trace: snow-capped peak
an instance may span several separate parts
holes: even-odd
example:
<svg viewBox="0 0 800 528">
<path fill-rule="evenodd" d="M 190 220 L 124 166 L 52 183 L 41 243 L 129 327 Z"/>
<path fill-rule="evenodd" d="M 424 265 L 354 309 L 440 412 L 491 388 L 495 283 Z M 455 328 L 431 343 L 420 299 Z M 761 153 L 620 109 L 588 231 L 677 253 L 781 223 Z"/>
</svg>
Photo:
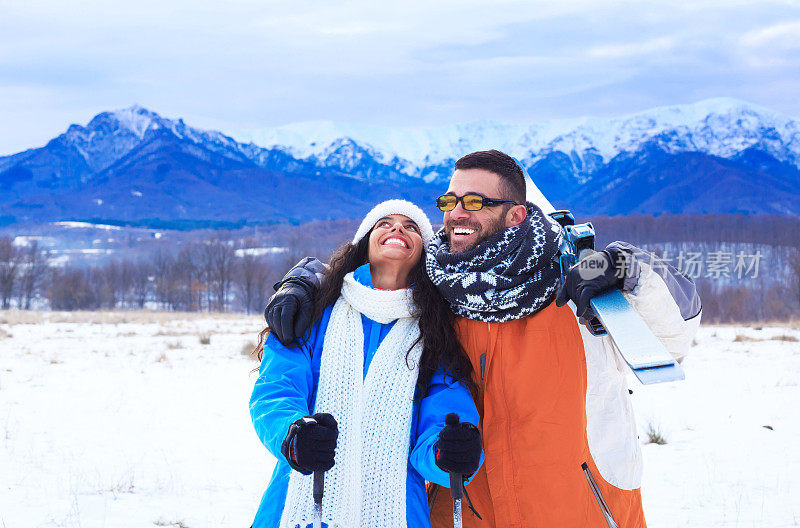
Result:
<svg viewBox="0 0 800 528">
<path fill-rule="evenodd" d="M 342 138 L 349 138 L 368 150 L 381 153 L 384 160 L 401 159 L 418 168 L 459 157 L 471 151 L 496 148 L 522 159 L 535 159 L 551 151 L 574 152 L 579 154 L 586 151 L 596 152 L 606 161 L 621 152 L 636 150 L 644 143 L 665 132 L 677 131 L 676 148 L 680 145 L 717 155 L 728 156 L 755 142 L 763 129 L 774 129 L 800 160 L 800 122 L 763 107 L 731 98 L 713 98 L 690 104 L 659 107 L 615 118 L 584 117 L 580 118 L 547 120 L 526 124 L 481 121 L 438 127 L 396 128 L 325 121 L 302 122 L 266 129 L 232 132 L 235 138 L 268 148 L 280 148 L 302 158 L 319 157 L 335 142 Z"/>
<path fill-rule="evenodd" d="M 176 137 L 200 145 L 209 150 L 240 159 L 250 159 L 254 157 L 253 151 L 256 147 L 240 144 L 218 131 L 206 131 L 188 126 L 180 119 L 174 120 L 166 118 L 139 105 L 134 105 L 127 108 L 97 114 L 86 126 L 71 125 L 66 132 L 57 139 L 71 145 L 84 158 L 90 170 L 95 171 L 106 167 L 123 156 L 145 140 L 155 131 L 170 133 Z"/>
<path fill-rule="evenodd" d="M 114 118 L 118 121 L 120 126 L 136 134 L 139 138 L 143 138 L 146 132 L 159 117 L 158 115 L 136 104 L 132 106 L 124 109 L 117 110 L 111 113 Z"/>
</svg>

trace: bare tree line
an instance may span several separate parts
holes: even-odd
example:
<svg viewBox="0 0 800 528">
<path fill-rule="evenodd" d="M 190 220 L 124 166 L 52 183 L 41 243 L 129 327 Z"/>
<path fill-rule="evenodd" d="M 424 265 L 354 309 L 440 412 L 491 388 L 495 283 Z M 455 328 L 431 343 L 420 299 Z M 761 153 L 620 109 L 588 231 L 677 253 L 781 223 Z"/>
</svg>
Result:
<svg viewBox="0 0 800 528">
<path fill-rule="evenodd" d="M 12 301 L 16 300 L 16 306 L 25 309 L 30 309 L 32 304 L 43 288 L 49 270 L 47 253 L 40 250 L 37 241 L 32 241 L 28 246 L 18 247 L 13 244 L 13 240 L 9 237 L 0 237 L 0 307 L 7 309 L 11 307 Z"/>
<path fill-rule="evenodd" d="M 247 249 L 263 247 L 263 243 L 251 238 L 235 242 L 225 234 L 190 242 L 172 250 L 158 249 L 146 257 L 115 260 L 99 266 L 83 268 L 49 266 L 50 256 L 33 241 L 26 246 L 16 247 L 10 237 L 0 237 L 0 308 L 48 308 L 56 310 L 135 309 L 146 308 L 175 311 L 239 311 L 249 313 L 260 312 L 272 291 L 272 286 L 293 264 L 306 255 L 327 259 L 327 252 L 313 235 L 299 228 L 285 243 L 289 247 L 285 253 L 265 255 Z M 602 234 L 646 246 L 648 242 L 702 240 L 755 242 L 783 248 L 779 252 L 789 271 L 787 280 L 766 277 L 737 284 L 699 278 L 697 282 L 704 308 L 704 321 L 726 323 L 797 319 L 800 315 L 800 220 L 789 217 L 762 217 L 760 221 L 745 217 L 732 223 L 730 215 L 707 215 L 692 222 L 684 216 L 605 218 L 597 219 L 598 246 L 605 245 Z M 344 239 L 345 235 L 325 233 L 323 240 Z"/>
<path fill-rule="evenodd" d="M 635 244 L 672 242 L 685 243 L 689 242 L 744 243 L 776 246 L 800 247 L 800 217 L 785 215 L 751 215 L 729 214 L 679 215 L 666 214 L 658 216 L 640 215 L 589 218 L 597 233 L 597 246 L 604 245 L 614 240 L 625 240 Z"/>
<path fill-rule="evenodd" d="M 800 284 L 796 278 L 800 275 L 796 275 L 792 285 L 758 283 L 754 286 L 736 285 L 718 285 L 706 279 L 697 280 L 698 291 L 703 305 L 703 323 L 740 323 L 797 320 L 800 315 Z"/>
<path fill-rule="evenodd" d="M 48 253 L 39 249 L 35 241 L 28 246 L 16 247 L 10 237 L 1 237 L 0 242 L 0 307 L 28 309 L 46 306 L 55 310 L 140 309 L 147 307 L 173 311 L 242 311 L 249 313 L 260 311 L 272 290 L 270 285 L 276 281 L 272 272 L 283 273 L 287 263 L 246 251 L 255 242 L 247 240 L 238 248 L 231 240 L 215 237 L 208 240 L 189 243 L 173 253 L 159 248 L 147 258 L 132 260 L 114 260 L 100 266 L 85 268 L 51 267 Z"/>
</svg>

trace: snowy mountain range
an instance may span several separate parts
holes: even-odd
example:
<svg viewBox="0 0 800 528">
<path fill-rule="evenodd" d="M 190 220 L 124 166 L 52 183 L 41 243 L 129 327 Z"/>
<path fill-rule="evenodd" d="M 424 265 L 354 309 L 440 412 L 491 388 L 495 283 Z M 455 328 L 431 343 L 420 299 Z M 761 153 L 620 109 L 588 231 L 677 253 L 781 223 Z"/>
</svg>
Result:
<svg viewBox="0 0 800 528">
<path fill-rule="evenodd" d="M 712 99 L 689 105 L 658 108 L 618 118 L 587 118 L 548 121 L 527 125 L 483 121 L 435 128 L 386 128 L 327 122 L 310 122 L 254 131 L 217 132 L 197 129 L 139 106 L 98 114 L 85 126 L 73 125 L 45 146 L 0 158 L 0 223 L 95 219 L 123 222 L 183 222 L 186 226 L 359 217 L 376 201 L 394 195 L 424 204 L 434 219 L 439 215 L 429 203 L 444 190 L 455 160 L 471 151 L 496 148 L 515 156 L 525 166 L 543 192 L 558 206 L 570 207 L 577 215 L 688 213 L 767 213 L 800 214 L 800 121 L 764 108 L 734 99 Z"/>
<path fill-rule="evenodd" d="M 553 152 L 574 153 L 581 158 L 600 156 L 603 162 L 608 162 L 620 153 L 636 151 L 653 138 L 658 138 L 663 147 L 670 152 L 695 151 L 728 158 L 751 146 L 760 145 L 777 157 L 800 164 L 800 122 L 759 106 L 728 98 L 715 98 L 688 105 L 662 107 L 618 118 L 604 119 L 592 117 L 544 121 L 529 125 L 484 121 L 433 128 L 396 128 L 361 126 L 324 121 L 308 122 L 261 130 L 234 132 L 233 137 L 265 147 L 283 148 L 294 156 L 305 159 L 326 160 L 344 137 L 351 140 L 374 154 L 377 159 L 385 162 L 400 161 L 408 175 L 418 175 L 427 167 L 440 164 L 474 151 L 494 148 L 508 153 L 531 165 Z"/>
</svg>

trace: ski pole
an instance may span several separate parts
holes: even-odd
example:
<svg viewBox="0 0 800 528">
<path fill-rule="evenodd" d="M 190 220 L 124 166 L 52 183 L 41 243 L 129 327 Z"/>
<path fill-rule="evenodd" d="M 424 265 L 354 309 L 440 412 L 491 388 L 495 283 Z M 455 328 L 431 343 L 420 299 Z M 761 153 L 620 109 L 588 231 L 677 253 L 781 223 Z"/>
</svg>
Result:
<svg viewBox="0 0 800 528">
<path fill-rule="evenodd" d="M 463 482 L 462 475 L 459 473 L 450 472 L 450 491 L 453 502 L 453 524 L 454 528 L 462 528 L 462 498 Z M 459 416 L 455 413 L 451 413 L 446 416 L 445 421 L 446 425 L 456 426 L 459 422 Z"/>
<path fill-rule="evenodd" d="M 325 471 L 315 471 L 313 478 L 313 489 L 314 511 L 314 528 L 322 528 L 322 502 L 324 487 L 324 479 Z"/>
</svg>

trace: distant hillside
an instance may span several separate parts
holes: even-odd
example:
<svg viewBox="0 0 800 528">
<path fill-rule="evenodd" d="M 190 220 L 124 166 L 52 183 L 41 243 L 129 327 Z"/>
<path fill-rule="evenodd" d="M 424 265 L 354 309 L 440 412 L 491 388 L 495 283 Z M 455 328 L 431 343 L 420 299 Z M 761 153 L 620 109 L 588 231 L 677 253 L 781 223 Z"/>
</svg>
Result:
<svg viewBox="0 0 800 528">
<path fill-rule="evenodd" d="M 137 106 L 97 115 L 85 126 L 74 125 L 43 147 L 0 158 L 0 225 L 88 219 L 113 223 L 196 226 L 238 226 L 259 223 L 288 223 L 361 217 L 375 201 L 397 196 L 422 204 L 435 220 L 439 215 L 431 203 L 445 188 L 455 159 L 475 149 L 500 148 L 522 161 L 546 197 L 580 215 L 747 213 L 800 215 L 800 121 L 737 100 L 715 99 L 690 105 L 662 108 L 613 119 L 590 118 L 517 125 L 483 122 L 439 128 L 395 129 L 324 123 L 307 123 L 235 135 L 246 143 L 220 132 L 200 130 Z"/>
</svg>

